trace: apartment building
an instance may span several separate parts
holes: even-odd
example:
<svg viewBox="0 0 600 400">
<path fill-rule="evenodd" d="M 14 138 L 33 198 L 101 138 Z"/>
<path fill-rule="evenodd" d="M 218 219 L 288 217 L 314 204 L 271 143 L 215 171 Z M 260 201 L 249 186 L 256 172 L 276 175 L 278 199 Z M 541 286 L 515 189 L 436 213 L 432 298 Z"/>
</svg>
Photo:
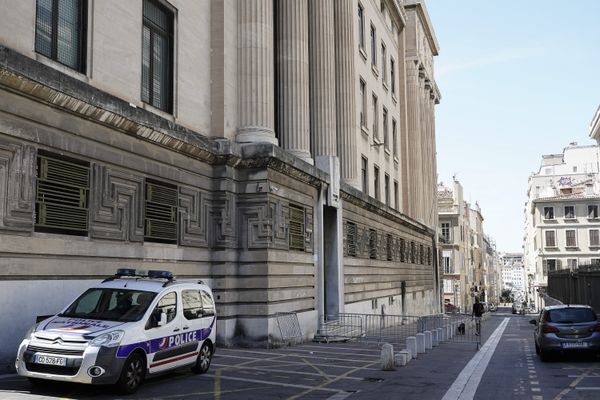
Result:
<svg viewBox="0 0 600 400">
<path fill-rule="evenodd" d="M 600 236 L 600 220 L 598 216 L 600 205 L 600 187 L 598 169 L 598 146 L 572 143 L 560 154 L 543 155 L 539 170 L 528 178 L 528 198 L 525 210 L 525 250 L 524 259 L 529 287 L 533 289 L 546 288 L 548 272 L 563 269 L 573 269 L 585 264 L 600 264 Z"/>
<path fill-rule="evenodd" d="M 202 279 L 214 289 L 219 317 L 217 329 L 220 344 L 267 345 L 281 340 L 276 315 L 284 311 L 297 314 L 304 338 L 311 338 L 324 316 L 341 312 L 428 314 L 441 310 L 436 241 L 437 218 L 434 108 L 441 98 L 434 79 L 433 59 L 439 47 L 423 1 L 325 0 L 256 0 L 232 1 L 134 0 L 0 1 L 0 34 L 0 300 L 4 317 L 12 322 L 1 334 L 0 363 L 10 364 L 20 337 L 39 315 L 53 314 L 86 288 L 121 267 L 170 270 L 180 279 Z"/>
</svg>

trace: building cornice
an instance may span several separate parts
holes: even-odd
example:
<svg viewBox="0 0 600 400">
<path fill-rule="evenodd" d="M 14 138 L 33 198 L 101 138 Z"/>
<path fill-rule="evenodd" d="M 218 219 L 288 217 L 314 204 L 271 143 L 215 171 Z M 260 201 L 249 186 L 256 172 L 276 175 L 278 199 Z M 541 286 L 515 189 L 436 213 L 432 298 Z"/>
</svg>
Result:
<svg viewBox="0 0 600 400">
<path fill-rule="evenodd" d="M 433 238 L 436 238 L 436 230 L 421 223 L 389 207 L 383 203 L 369 196 L 361 191 L 356 189 L 345 182 L 341 182 L 340 187 L 340 194 L 342 199 L 361 208 L 369 211 L 381 216 L 386 219 L 392 221 Z"/>
<path fill-rule="evenodd" d="M 435 33 L 425 5 L 423 0 L 405 0 L 405 5 L 404 5 L 406 9 L 415 9 L 423 27 L 433 55 L 437 56 L 439 53 L 439 44 L 435 35 Z"/>
<path fill-rule="evenodd" d="M 274 144 L 265 143 L 240 144 L 224 138 L 210 139 L 200 133 L 184 127 L 146 110 L 136 107 L 121 99 L 100 90 L 88 84 L 27 57 L 11 49 L 0 45 L 0 88 L 19 94 L 50 106 L 121 132 L 139 139 L 212 165 L 223 165 L 253 168 L 262 167 L 275 170 L 316 187 L 329 183 L 329 175 L 314 166 L 287 152 Z"/>
</svg>

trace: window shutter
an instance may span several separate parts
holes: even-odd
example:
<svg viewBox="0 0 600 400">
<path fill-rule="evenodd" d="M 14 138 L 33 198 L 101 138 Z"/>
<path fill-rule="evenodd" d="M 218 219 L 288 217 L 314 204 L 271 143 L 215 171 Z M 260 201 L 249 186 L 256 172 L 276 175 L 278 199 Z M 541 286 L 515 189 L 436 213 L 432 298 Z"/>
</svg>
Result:
<svg viewBox="0 0 600 400">
<path fill-rule="evenodd" d="M 304 209 L 305 208 L 290 204 L 289 211 L 290 209 L 289 234 L 289 246 L 291 250 L 305 251 L 305 213 Z"/>
<path fill-rule="evenodd" d="M 88 203 L 89 181 L 89 165 L 81 165 L 44 155 L 38 155 L 38 172 L 36 202 L 36 230 L 57 230 L 65 233 L 86 234 L 88 229 Z"/>
<path fill-rule="evenodd" d="M 356 237 L 357 233 L 356 229 L 356 225 L 353 223 L 348 222 L 347 225 L 347 248 L 348 256 L 356 256 L 356 247 L 357 249 L 356 241 Z"/>
<path fill-rule="evenodd" d="M 147 181 L 146 186 L 145 211 L 144 209 L 145 227 L 145 240 L 172 243 L 177 243 L 177 213 L 178 193 L 177 188 L 154 182 Z"/>
</svg>

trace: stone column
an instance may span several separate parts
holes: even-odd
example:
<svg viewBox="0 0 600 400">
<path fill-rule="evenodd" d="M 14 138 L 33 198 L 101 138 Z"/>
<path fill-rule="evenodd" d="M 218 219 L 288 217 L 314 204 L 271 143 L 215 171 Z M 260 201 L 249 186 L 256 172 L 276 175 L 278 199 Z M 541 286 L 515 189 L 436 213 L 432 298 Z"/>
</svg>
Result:
<svg viewBox="0 0 600 400">
<path fill-rule="evenodd" d="M 420 155 L 420 142 L 421 138 L 420 131 L 421 127 L 420 120 L 420 111 L 419 113 L 421 93 L 419 82 L 419 72 L 417 60 L 410 59 L 406 61 L 407 67 L 406 71 L 407 87 L 407 160 L 408 172 L 407 170 L 408 186 L 403 189 L 408 191 L 408 203 L 406 209 L 410 217 L 418 219 L 418 207 L 420 187 L 419 184 L 419 177 L 420 173 L 419 164 L 417 159 Z"/>
<path fill-rule="evenodd" d="M 335 37 L 336 115 L 338 154 L 340 161 L 340 172 L 341 178 L 351 185 L 358 187 L 358 157 L 356 139 L 357 132 L 356 123 L 356 107 L 355 103 L 357 82 L 356 78 L 354 60 L 356 49 L 355 37 L 353 29 L 353 25 L 355 10 L 353 0 L 336 0 L 334 4 L 335 18 Z"/>
<path fill-rule="evenodd" d="M 337 150 L 335 108 L 336 104 L 335 93 L 335 54 L 334 41 L 335 37 L 334 24 L 334 0 L 309 0 L 310 58 L 310 115 L 311 139 L 315 161 L 320 156 L 337 156 Z"/>
<path fill-rule="evenodd" d="M 239 84 L 238 111 L 239 117 L 236 141 L 241 143 L 252 142 L 267 142 L 277 144 L 277 140 L 274 132 L 274 93 L 273 28 L 273 0 L 244 0 L 238 2 L 238 68 Z"/>
<path fill-rule="evenodd" d="M 310 153 L 309 83 L 308 17 L 308 0 L 279 0 L 277 4 L 277 14 L 278 22 L 277 35 L 278 49 L 277 58 L 278 80 L 277 94 L 278 98 L 278 130 L 280 141 L 280 146 L 289 152 L 312 164 L 313 160 Z"/>
</svg>

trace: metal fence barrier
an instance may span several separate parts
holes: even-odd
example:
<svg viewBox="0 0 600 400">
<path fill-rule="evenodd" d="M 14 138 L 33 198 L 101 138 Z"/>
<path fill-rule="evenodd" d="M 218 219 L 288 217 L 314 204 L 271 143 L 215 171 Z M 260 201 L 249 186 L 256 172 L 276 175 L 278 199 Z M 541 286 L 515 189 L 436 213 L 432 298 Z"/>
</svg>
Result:
<svg viewBox="0 0 600 400">
<path fill-rule="evenodd" d="M 403 348 L 406 342 L 406 338 L 427 331 L 432 331 L 440 328 L 443 332 L 442 337 L 445 341 L 474 344 L 479 348 L 481 341 L 481 321 L 489 317 L 488 312 L 481 318 L 474 318 L 466 314 L 441 314 L 422 316 L 413 316 L 374 314 L 340 313 L 341 314 L 327 315 L 321 322 L 315 340 L 328 342 L 349 340 L 358 341 L 368 344 L 376 344 L 389 343 L 397 347 Z"/>
</svg>

